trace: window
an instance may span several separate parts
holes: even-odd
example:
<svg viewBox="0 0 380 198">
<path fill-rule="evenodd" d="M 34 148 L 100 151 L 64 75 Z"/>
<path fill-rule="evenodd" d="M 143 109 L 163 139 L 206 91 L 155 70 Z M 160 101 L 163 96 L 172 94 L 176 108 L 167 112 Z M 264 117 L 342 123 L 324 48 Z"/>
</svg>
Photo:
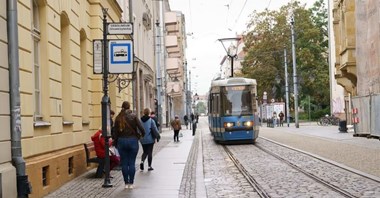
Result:
<svg viewBox="0 0 380 198">
<path fill-rule="evenodd" d="M 42 183 L 44 187 L 49 185 L 49 166 L 46 166 L 42 168 Z"/>
<path fill-rule="evenodd" d="M 39 14 L 38 4 L 37 4 L 36 0 L 32 0 L 33 2 L 32 1 L 33 6 L 32 15 L 33 15 L 32 19 L 33 19 L 32 23 L 33 31 L 35 31 L 39 32 L 40 29 Z"/>
<path fill-rule="evenodd" d="M 40 60 L 40 39 L 39 12 L 38 5 L 35 0 L 33 0 L 32 17 L 33 21 L 32 22 L 32 31 L 33 49 L 32 54 L 33 52 L 33 71 L 32 69 L 34 80 L 34 94 L 33 92 L 34 100 L 34 117 L 35 121 L 39 121 L 42 120 L 41 105 L 41 81 Z"/>
<path fill-rule="evenodd" d="M 223 114 L 228 116 L 231 115 L 237 116 L 235 115 L 248 115 L 252 114 L 252 105 L 251 94 L 248 88 L 250 87 L 242 86 L 235 86 L 233 87 L 227 87 L 223 89 L 221 97 L 222 97 L 222 111 L 225 113 Z"/>
<path fill-rule="evenodd" d="M 68 173 L 69 175 L 73 174 L 74 166 L 74 161 L 73 157 L 69 157 L 71 158 L 68 158 Z"/>
</svg>

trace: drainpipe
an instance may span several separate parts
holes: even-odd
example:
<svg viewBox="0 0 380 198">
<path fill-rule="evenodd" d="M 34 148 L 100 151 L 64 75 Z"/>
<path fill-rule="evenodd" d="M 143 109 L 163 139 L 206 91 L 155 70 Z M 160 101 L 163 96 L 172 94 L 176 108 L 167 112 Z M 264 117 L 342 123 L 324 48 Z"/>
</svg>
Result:
<svg viewBox="0 0 380 198">
<path fill-rule="evenodd" d="M 7 23 L 8 45 L 9 78 L 10 90 L 10 101 L 11 123 L 11 148 L 12 164 L 16 167 L 17 183 L 17 187 L 18 197 L 27 197 L 31 192 L 31 187 L 28 181 L 28 177 L 25 172 L 25 162 L 22 156 L 21 141 L 21 118 L 20 107 L 19 74 L 18 34 L 17 15 L 17 0 L 7 0 Z"/>
</svg>

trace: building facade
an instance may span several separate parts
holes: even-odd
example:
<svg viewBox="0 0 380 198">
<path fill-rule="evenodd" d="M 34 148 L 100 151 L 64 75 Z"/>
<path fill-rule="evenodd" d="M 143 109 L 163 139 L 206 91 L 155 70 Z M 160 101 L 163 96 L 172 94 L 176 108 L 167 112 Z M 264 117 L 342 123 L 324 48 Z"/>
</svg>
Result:
<svg viewBox="0 0 380 198">
<path fill-rule="evenodd" d="M 133 35 L 108 35 L 106 39 L 133 39 L 134 51 L 134 71 L 130 74 L 109 74 L 108 84 L 111 107 L 117 114 L 123 101 L 128 100 L 138 115 L 145 108 L 154 109 L 158 94 L 163 96 L 160 102 L 164 122 L 168 123 L 171 115 L 185 113 L 185 92 L 184 65 L 186 44 L 185 39 L 185 18 L 180 12 L 171 12 L 168 0 L 164 2 L 119 0 L 89 0 L 85 1 L 65 0 L 48 1 L 44 0 L 15 0 L 17 9 L 16 33 L 18 40 L 19 82 L 21 146 L 20 152 L 25 162 L 25 173 L 32 188 L 31 197 L 41 197 L 55 190 L 64 184 L 94 167 L 94 165 L 87 165 L 83 144 L 91 141 L 91 135 L 101 127 L 102 116 L 101 109 L 101 101 L 103 94 L 103 76 L 94 73 L 93 60 L 93 40 L 103 38 L 103 8 L 107 9 L 106 18 L 108 23 L 133 22 Z M 3 27 L 0 32 L 0 49 L 2 58 L 0 64 L 0 75 L 4 81 L 0 86 L 0 100 L 3 108 L 0 109 L 0 124 L 5 130 L 0 137 L 0 147 L 4 153 L 0 158 L 0 173 L 1 197 L 17 197 L 16 168 L 12 165 L 11 146 L 11 110 L 10 77 L 7 29 Z M 0 21 L 6 28 L 7 18 L 7 6 L 0 6 Z M 166 13 L 174 13 L 173 18 L 168 14 L 168 21 L 165 20 Z M 171 59 L 176 57 L 177 63 Z"/>
<path fill-rule="evenodd" d="M 0 5 L 0 23 L 2 28 L 0 30 L 0 78 L 2 79 L 2 83 L 0 83 L 0 125 L 2 129 L 0 133 L 0 148 L 1 152 L 0 161 L 0 197 L 16 197 L 17 193 L 16 184 L 16 168 L 12 165 L 11 146 L 11 125 L 10 94 L 10 67 L 8 59 L 8 42 L 7 13 L 9 12 L 8 8 L 5 4 L 4 0 L 1 7 Z"/>
<path fill-rule="evenodd" d="M 185 73 L 186 59 L 185 55 L 186 43 L 185 16 L 179 11 L 174 11 L 166 10 L 164 17 L 166 31 L 165 40 L 165 50 L 167 54 L 165 74 L 166 76 L 166 89 L 168 104 L 168 120 L 174 119 L 174 115 L 178 115 L 182 118 L 186 113 L 186 82 Z"/>
<path fill-rule="evenodd" d="M 379 52 L 380 52 L 379 25 L 378 19 L 380 14 L 379 9 L 379 1 L 351 0 L 335 0 L 333 9 L 334 27 L 336 61 L 335 68 L 336 72 L 335 77 L 338 83 L 344 87 L 346 99 L 345 101 L 346 117 L 348 121 L 353 123 L 355 128 L 355 132 L 377 136 L 380 136 L 380 125 L 377 121 L 380 107 L 377 101 L 379 101 L 380 83 L 379 77 L 380 73 Z"/>
</svg>

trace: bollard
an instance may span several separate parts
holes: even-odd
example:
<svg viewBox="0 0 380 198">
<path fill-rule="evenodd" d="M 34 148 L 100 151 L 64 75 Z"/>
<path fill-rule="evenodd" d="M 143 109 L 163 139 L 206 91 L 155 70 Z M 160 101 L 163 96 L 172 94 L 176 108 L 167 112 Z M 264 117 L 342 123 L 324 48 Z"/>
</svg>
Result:
<svg viewBox="0 0 380 198">
<path fill-rule="evenodd" d="M 346 133 L 347 133 L 347 129 L 348 131 L 347 126 L 347 121 L 343 120 L 341 121 L 339 121 L 339 132 Z"/>
</svg>

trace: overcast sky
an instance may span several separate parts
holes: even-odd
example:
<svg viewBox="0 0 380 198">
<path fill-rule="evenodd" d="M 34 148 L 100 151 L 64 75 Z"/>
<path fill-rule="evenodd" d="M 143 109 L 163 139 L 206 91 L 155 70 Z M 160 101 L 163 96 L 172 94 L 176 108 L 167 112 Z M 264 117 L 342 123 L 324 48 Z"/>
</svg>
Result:
<svg viewBox="0 0 380 198">
<path fill-rule="evenodd" d="M 188 67 L 192 71 L 191 80 L 191 89 L 200 95 L 207 94 L 211 81 L 216 74 L 220 72 L 220 63 L 223 57 L 226 53 L 221 43 L 216 39 L 234 37 L 246 30 L 246 24 L 249 20 L 249 15 L 255 10 L 260 12 L 267 8 L 271 10 L 276 10 L 292 0 L 169 0 L 171 10 L 176 11 L 180 11 L 185 15 L 186 25 L 186 31 L 188 35 L 187 40 L 186 59 L 187 57 Z M 311 6 L 316 0 L 300 0 L 301 3 Z"/>
</svg>

